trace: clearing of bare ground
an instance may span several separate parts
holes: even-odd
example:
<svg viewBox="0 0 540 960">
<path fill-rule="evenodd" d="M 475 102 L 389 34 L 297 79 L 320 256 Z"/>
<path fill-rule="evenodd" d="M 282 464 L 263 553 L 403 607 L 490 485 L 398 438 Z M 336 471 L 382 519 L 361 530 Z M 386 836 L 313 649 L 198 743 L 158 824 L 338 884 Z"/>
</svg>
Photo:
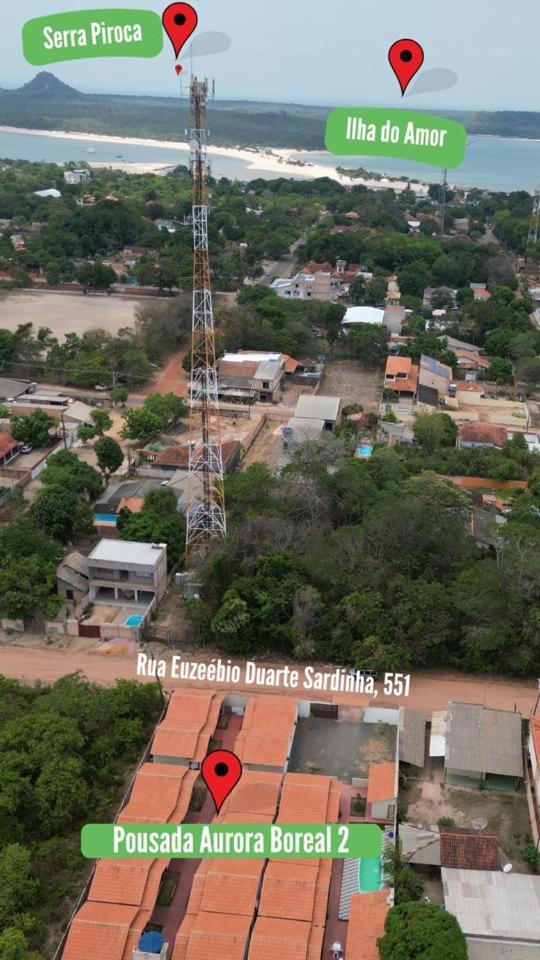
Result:
<svg viewBox="0 0 540 960">
<path fill-rule="evenodd" d="M 383 381 L 383 370 L 363 368 L 356 360 L 334 360 L 326 362 L 320 387 L 319 394 L 325 396 L 339 396 L 342 400 L 344 406 L 354 403 L 361 403 L 366 410 L 378 408 Z"/>
<path fill-rule="evenodd" d="M 19 325 L 33 323 L 36 333 L 41 326 L 49 327 L 53 335 L 61 339 L 68 333 L 75 333 L 81 336 L 88 330 L 99 327 L 114 335 L 123 327 L 135 327 L 135 310 L 141 301 L 134 297 L 97 295 L 85 296 L 81 293 L 51 293 L 43 291 L 26 291 L 14 292 L 0 297 L 0 327 L 14 332 Z"/>
<path fill-rule="evenodd" d="M 446 784 L 437 778 L 427 780 L 411 777 L 400 795 L 400 803 L 404 813 L 403 820 L 427 827 L 435 825 L 441 817 L 454 822 L 455 826 L 472 829 L 476 828 L 474 821 L 487 821 L 485 832 L 497 835 L 500 849 L 507 860 L 512 862 L 515 872 L 531 872 L 522 860 L 520 853 L 524 842 L 531 831 L 526 795 L 523 787 L 513 793 L 503 793 L 486 789 L 482 790 L 458 788 Z"/>
</svg>

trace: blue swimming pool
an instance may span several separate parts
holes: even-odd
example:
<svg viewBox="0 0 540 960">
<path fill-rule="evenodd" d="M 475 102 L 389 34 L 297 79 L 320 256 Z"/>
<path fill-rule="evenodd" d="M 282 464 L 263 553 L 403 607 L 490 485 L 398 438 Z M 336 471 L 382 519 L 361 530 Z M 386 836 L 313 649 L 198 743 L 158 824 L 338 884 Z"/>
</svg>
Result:
<svg viewBox="0 0 540 960">
<path fill-rule="evenodd" d="M 105 523 L 116 523 L 118 518 L 116 514 L 95 513 L 94 516 L 94 521 Z"/>
<path fill-rule="evenodd" d="M 124 626 L 131 627 L 139 627 L 145 618 L 141 615 L 131 615 L 124 621 Z"/>
<path fill-rule="evenodd" d="M 369 857 L 360 859 L 359 866 L 358 886 L 360 892 L 371 892 L 381 889 L 382 881 L 382 866 L 380 857 Z"/>
<path fill-rule="evenodd" d="M 363 445 L 358 448 L 357 453 L 357 457 L 362 458 L 366 458 L 366 459 L 371 457 L 374 448 L 370 445 Z"/>
</svg>

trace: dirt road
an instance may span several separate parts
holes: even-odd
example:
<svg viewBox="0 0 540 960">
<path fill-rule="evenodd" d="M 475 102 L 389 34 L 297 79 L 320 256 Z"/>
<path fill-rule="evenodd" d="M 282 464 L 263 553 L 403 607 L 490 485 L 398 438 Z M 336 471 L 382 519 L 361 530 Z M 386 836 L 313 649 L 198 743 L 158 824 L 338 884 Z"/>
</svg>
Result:
<svg viewBox="0 0 540 960">
<path fill-rule="evenodd" d="M 187 346 L 171 358 L 164 369 L 160 373 L 155 384 L 155 392 L 163 394 L 171 393 L 187 399 L 188 393 L 189 374 L 184 369 L 182 365 L 184 359 L 188 351 Z"/>
<path fill-rule="evenodd" d="M 519 711 L 525 719 L 530 716 L 536 705 L 537 691 L 535 682 L 473 677 L 455 674 L 417 673 L 412 676 L 410 697 L 397 699 L 383 696 L 381 679 L 377 685 L 380 689 L 376 704 L 380 706 L 395 706 L 402 704 L 430 716 L 433 711 L 445 709 L 449 700 L 484 704 L 488 707 Z M 89 651 L 61 651 L 31 647 L 27 648 L 4 644 L 0 648 L 0 674 L 32 682 L 38 680 L 51 683 L 60 677 L 80 670 L 92 681 L 106 685 L 114 683 L 118 679 L 143 679 L 136 677 L 136 655 L 111 656 Z M 315 699 L 367 705 L 371 700 L 367 695 L 317 693 L 310 694 Z M 300 691 L 287 689 L 282 686 L 269 688 L 269 692 L 290 693 L 298 698 Z M 186 683 L 167 679 L 163 685 L 169 689 L 186 685 Z M 211 659 L 185 653 L 184 658 L 191 661 Z M 188 685 L 202 687 L 213 685 L 196 681 Z M 230 689 L 229 685 L 223 684 L 219 688 Z M 260 688 L 250 687 L 251 693 Z"/>
</svg>

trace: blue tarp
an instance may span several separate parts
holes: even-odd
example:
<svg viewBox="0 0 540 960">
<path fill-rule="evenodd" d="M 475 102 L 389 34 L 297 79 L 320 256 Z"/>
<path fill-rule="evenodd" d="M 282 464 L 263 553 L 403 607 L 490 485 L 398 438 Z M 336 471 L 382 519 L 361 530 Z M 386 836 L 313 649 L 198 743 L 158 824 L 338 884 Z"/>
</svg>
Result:
<svg viewBox="0 0 540 960">
<path fill-rule="evenodd" d="M 163 935 L 159 932 L 155 931 L 149 931 L 141 936 L 139 944 L 139 950 L 151 953 L 159 954 L 160 953 L 164 943 Z"/>
</svg>

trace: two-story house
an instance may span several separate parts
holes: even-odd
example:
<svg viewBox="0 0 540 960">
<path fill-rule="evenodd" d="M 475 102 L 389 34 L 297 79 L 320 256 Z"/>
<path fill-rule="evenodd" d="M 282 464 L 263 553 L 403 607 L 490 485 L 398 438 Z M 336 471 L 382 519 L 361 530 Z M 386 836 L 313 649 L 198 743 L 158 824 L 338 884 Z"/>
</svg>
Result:
<svg viewBox="0 0 540 960">
<path fill-rule="evenodd" d="M 160 600 L 167 588 L 167 548 L 165 544 L 156 544 L 108 539 L 103 539 L 88 556 L 89 600 L 97 604 L 134 604 L 150 607 Z"/>
<path fill-rule="evenodd" d="M 285 359 L 280 353 L 247 352 L 228 353 L 219 361 L 218 370 L 218 388 L 220 397 L 224 399 L 230 398 L 247 402 L 259 401 L 268 402 L 278 402 L 281 382 L 285 373 Z"/>
</svg>

